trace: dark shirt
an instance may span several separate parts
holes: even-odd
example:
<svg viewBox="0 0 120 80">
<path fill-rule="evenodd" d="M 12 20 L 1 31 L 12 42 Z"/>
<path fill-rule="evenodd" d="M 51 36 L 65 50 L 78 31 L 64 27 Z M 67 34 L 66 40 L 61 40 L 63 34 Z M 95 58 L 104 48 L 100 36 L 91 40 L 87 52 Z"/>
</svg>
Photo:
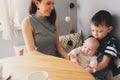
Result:
<svg viewBox="0 0 120 80">
<path fill-rule="evenodd" d="M 110 57 L 111 59 L 115 59 L 117 57 L 118 51 L 118 43 L 116 39 L 117 38 L 112 37 L 114 36 L 107 35 L 105 38 L 99 41 L 100 43 L 100 47 L 98 49 L 98 53 L 96 54 L 98 58 L 98 62 L 100 62 L 102 59 L 104 55 L 106 55 Z"/>
<path fill-rule="evenodd" d="M 117 59 L 119 55 L 118 53 L 119 51 L 119 45 L 116 39 L 116 38 L 113 37 L 109 35 L 108 36 L 104 38 L 104 39 L 100 41 L 100 46 L 98 50 L 99 53 L 97 54 L 98 58 L 98 62 L 100 62 L 102 59 L 104 55 L 106 55 L 110 57 L 111 59 L 111 60 L 108 67 L 101 71 L 102 72 L 106 73 L 107 75 L 107 71 L 110 70 L 112 71 L 113 76 L 120 74 L 120 68 L 117 68 L 116 64 L 114 63 L 114 59 Z"/>
<path fill-rule="evenodd" d="M 34 41 L 36 48 L 36 50 L 45 54 L 50 55 L 57 56 L 56 47 L 56 29 L 55 24 L 50 24 L 46 17 L 40 16 L 36 14 L 31 14 L 33 15 L 29 15 L 28 19 L 29 19 L 33 29 L 33 35 Z"/>
<path fill-rule="evenodd" d="M 105 37 L 105 38 L 99 41 L 100 43 L 100 45 L 98 49 L 98 53 L 96 55 L 98 58 L 97 57 L 98 63 L 102 61 L 104 55 L 109 56 L 111 59 L 110 64 L 104 69 L 100 71 L 97 71 L 97 72 L 93 74 L 95 76 L 96 80 L 107 80 L 107 74 L 109 70 L 109 65 L 113 63 L 114 59 L 116 59 L 118 54 L 118 43 L 115 37 L 114 37 L 109 34 Z"/>
</svg>

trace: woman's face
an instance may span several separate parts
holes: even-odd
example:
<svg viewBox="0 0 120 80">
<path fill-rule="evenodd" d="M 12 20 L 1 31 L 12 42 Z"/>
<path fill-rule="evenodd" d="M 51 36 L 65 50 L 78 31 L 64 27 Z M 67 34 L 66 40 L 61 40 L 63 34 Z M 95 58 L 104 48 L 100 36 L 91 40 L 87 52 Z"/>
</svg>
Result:
<svg viewBox="0 0 120 80">
<path fill-rule="evenodd" d="M 51 12 L 54 8 L 54 0 L 42 0 L 40 3 L 39 0 L 37 5 L 36 3 L 37 8 L 39 8 L 39 10 L 37 10 L 37 14 L 41 15 L 42 16 L 50 16 Z"/>
</svg>

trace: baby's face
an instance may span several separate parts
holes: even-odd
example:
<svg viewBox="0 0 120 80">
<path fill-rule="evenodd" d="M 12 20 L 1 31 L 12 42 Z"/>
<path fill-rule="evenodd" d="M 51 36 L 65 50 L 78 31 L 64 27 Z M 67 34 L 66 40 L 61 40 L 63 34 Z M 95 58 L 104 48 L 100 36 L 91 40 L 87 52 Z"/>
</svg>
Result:
<svg viewBox="0 0 120 80">
<path fill-rule="evenodd" d="M 97 49 L 97 47 L 93 44 L 95 43 L 85 42 L 82 47 L 82 51 L 84 54 L 88 56 L 92 56 L 96 53 Z"/>
</svg>

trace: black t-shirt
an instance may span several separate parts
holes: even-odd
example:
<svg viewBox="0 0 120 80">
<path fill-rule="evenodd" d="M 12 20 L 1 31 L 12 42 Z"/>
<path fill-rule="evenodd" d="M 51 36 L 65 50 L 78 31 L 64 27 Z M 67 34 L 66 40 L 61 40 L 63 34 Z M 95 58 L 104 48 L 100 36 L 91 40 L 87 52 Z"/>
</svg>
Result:
<svg viewBox="0 0 120 80">
<path fill-rule="evenodd" d="M 98 58 L 98 62 L 100 62 L 102 59 L 104 55 L 105 55 L 109 56 L 112 60 L 116 58 L 117 58 L 118 52 L 118 43 L 116 39 L 117 38 L 112 37 L 114 36 L 107 35 L 105 38 L 99 41 L 100 43 L 100 47 L 98 49 L 98 53 L 96 54 Z"/>
<path fill-rule="evenodd" d="M 111 59 L 111 60 L 108 67 L 107 67 L 103 70 L 100 72 L 107 72 L 105 71 L 110 69 L 112 72 L 113 76 L 114 76 L 120 73 L 120 68 L 117 68 L 117 67 L 114 62 L 114 59 L 118 59 L 117 58 L 119 54 L 118 55 L 119 48 L 118 50 L 119 46 L 118 48 L 118 43 L 116 39 L 117 38 L 112 37 L 114 36 L 107 35 L 105 38 L 99 41 L 100 43 L 100 47 L 98 49 L 98 53 L 96 54 L 98 58 L 97 59 L 99 63 L 103 58 L 104 55 L 106 55 L 110 57 Z"/>
</svg>

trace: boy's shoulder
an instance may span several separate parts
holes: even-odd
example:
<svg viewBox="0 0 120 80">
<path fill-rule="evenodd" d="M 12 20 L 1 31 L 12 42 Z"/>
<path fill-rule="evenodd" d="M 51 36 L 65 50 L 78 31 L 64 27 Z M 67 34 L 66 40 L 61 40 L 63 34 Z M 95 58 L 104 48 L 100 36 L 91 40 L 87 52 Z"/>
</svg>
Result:
<svg viewBox="0 0 120 80">
<path fill-rule="evenodd" d="M 105 38 L 100 41 L 100 44 L 102 44 L 101 48 L 102 47 L 109 47 L 107 46 L 115 48 L 118 52 L 119 50 L 119 44 L 117 38 L 111 35 L 107 35 Z"/>
<path fill-rule="evenodd" d="M 103 39 L 101 41 L 111 42 L 110 41 L 114 42 L 118 42 L 117 38 L 113 36 L 109 35 L 108 35 Z"/>
<path fill-rule="evenodd" d="M 105 38 L 107 39 L 103 42 L 105 42 L 105 45 L 113 47 L 118 51 L 116 52 L 120 52 L 120 48 L 119 50 L 120 45 L 117 38 L 115 36 L 109 35 Z"/>
<path fill-rule="evenodd" d="M 109 35 L 108 35 L 104 41 L 105 44 L 109 46 L 116 47 L 114 48 L 118 49 L 118 45 L 119 46 L 117 38 L 113 36 Z"/>
</svg>

